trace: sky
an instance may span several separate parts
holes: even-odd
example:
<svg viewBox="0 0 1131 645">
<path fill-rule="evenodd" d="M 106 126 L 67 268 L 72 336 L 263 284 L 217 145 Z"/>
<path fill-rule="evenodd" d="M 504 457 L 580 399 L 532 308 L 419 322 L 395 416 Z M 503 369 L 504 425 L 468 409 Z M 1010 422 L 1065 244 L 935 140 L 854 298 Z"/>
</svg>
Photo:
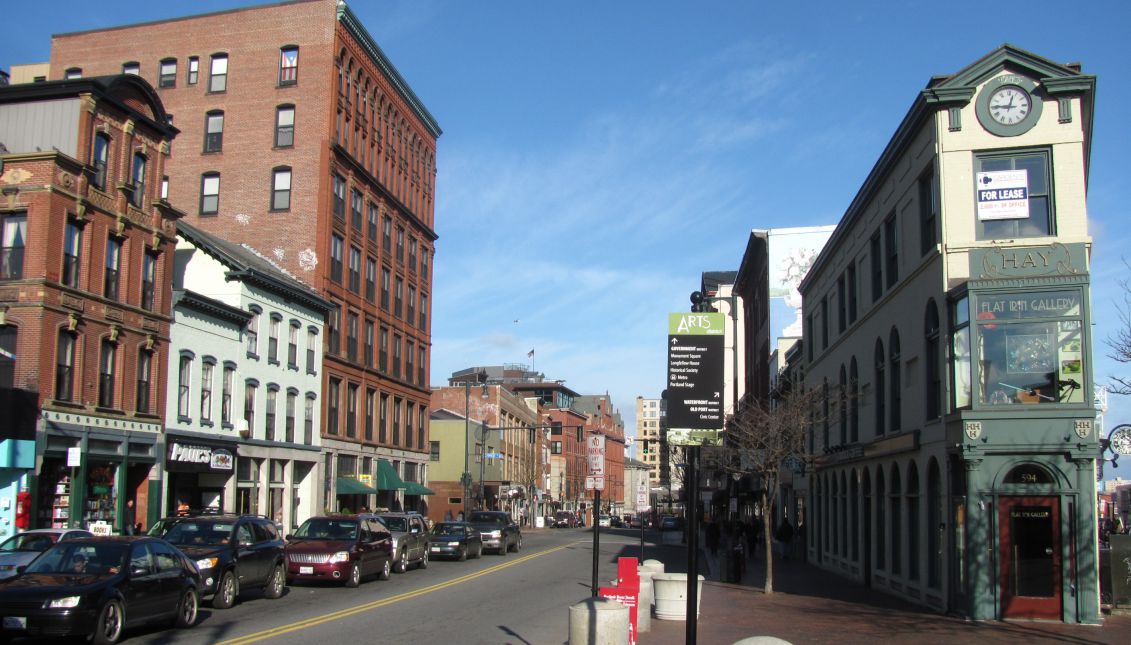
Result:
<svg viewBox="0 0 1131 645">
<path fill-rule="evenodd" d="M 1118 191 L 1127 186 L 1128 165 L 1118 146 L 1127 144 L 1131 117 L 1131 2 L 1108 0 L 1071 4 L 1042 0 L 1003 5 L 983 2 L 702 1 L 359 0 L 349 4 L 444 130 L 439 139 L 431 381 L 436 386 L 461 367 L 523 363 L 582 394 L 610 394 L 632 432 L 635 397 L 657 398 L 665 385 L 667 313 L 686 310 L 703 271 L 737 270 L 751 229 L 836 224 L 916 97 L 932 76 L 953 74 L 1005 42 L 1060 63 L 1077 62 L 1098 78 L 1088 203 L 1093 249 L 1093 351 L 1097 384 L 1114 375 L 1131 376 L 1131 367 L 1112 362 L 1106 342 L 1119 327 L 1131 233 Z M 5 3 L 0 66 L 49 60 L 50 35 L 256 4 L 253 0 L 200 0 L 180 5 L 122 0 Z M 1108 428 L 1131 420 L 1131 397 L 1112 397 L 1105 422 Z M 1106 472 L 1131 479 L 1131 458 L 1117 471 Z"/>
</svg>

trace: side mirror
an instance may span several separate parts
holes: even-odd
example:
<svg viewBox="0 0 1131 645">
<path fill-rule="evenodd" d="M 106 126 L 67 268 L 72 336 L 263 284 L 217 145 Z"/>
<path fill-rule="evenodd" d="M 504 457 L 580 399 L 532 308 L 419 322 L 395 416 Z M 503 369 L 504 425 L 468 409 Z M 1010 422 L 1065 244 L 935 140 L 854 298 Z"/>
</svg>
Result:
<svg viewBox="0 0 1131 645">
<path fill-rule="evenodd" d="M 20 565 L 16 567 L 16 571 L 17 575 L 22 573 L 26 571 L 27 567 L 27 565 Z"/>
<path fill-rule="evenodd" d="M 148 573 L 144 567 L 131 567 L 130 572 L 131 576 L 143 576 Z"/>
<path fill-rule="evenodd" d="M 417 527 L 413 527 L 410 529 L 410 533 L 415 534 L 419 533 L 420 531 L 421 530 Z"/>
<path fill-rule="evenodd" d="M 292 541 L 295 537 L 291 534 L 288 534 L 284 536 L 284 540 L 288 542 Z"/>
</svg>

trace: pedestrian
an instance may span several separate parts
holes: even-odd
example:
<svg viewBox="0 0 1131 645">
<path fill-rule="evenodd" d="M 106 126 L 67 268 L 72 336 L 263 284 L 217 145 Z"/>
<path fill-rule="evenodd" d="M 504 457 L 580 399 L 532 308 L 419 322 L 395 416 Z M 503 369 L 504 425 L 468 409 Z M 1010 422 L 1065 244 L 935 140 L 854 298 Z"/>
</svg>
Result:
<svg viewBox="0 0 1131 645">
<path fill-rule="evenodd" d="M 779 556 L 784 560 L 788 560 L 788 550 L 793 537 L 793 529 L 787 517 L 783 516 L 782 520 L 775 534 L 775 541 L 778 546 Z"/>
<path fill-rule="evenodd" d="M 135 505 L 133 499 L 128 499 L 124 510 L 123 519 L 123 527 L 125 535 L 135 535 L 136 513 Z"/>
<path fill-rule="evenodd" d="M 189 505 L 185 500 L 181 499 L 178 503 L 176 513 L 179 516 L 185 516 L 189 514 Z"/>
<path fill-rule="evenodd" d="M 453 519 L 453 514 L 451 509 L 450 508 L 446 511 L 445 516 L 445 522 L 451 522 Z"/>
<path fill-rule="evenodd" d="M 705 541 L 709 551 L 712 556 L 717 556 L 720 539 L 720 530 L 717 521 L 710 521 L 707 525 L 705 531 Z"/>
<path fill-rule="evenodd" d="M 465 515 L 463 510 L 460 510 L 458 514 L 458 520 L 461 522 L 465 521 Z"/>
</svg>

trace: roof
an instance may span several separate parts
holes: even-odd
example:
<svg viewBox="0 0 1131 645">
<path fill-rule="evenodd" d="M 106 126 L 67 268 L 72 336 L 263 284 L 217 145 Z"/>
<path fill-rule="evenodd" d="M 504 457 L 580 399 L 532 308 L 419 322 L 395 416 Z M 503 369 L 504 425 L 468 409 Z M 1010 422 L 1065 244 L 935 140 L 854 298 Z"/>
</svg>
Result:
<svg viewBox="0 0 1131 645">
<path fill-rule="evenodd" d="M 701 280 L 701 286 L 705 293 L 716 293 L 719 289 L 719 285 L 734 285 L 737 279 L 738 271 L 707 271 L 702 273 Z"/>
<path fill-rule="evenodd" d="M 133 74 L 110 75 L 0 86 L 0 103 L 12 103 L 42 100 L 52 100 L 89 94 L 96 95 L 100 104 L 109 104 L 131 116 L 136 121 L 144 123 L 165 138 L 173 139 L 180 131 L 169 123 L 169 117 L 158 94 L 144 78 Z"/>
<path fill-rule="evenodd" d="M 286 298 L 296 300 L 308 307 L 324 312 L 332 310 L 334 305 L 323 297 L 314 289 L 247 244 L 236 244 L 196 228 L 182 221 L 177 221 L 178 234 L 230 269 L 226 277 L 246 282 L 273 292 Z"/>
</svg>

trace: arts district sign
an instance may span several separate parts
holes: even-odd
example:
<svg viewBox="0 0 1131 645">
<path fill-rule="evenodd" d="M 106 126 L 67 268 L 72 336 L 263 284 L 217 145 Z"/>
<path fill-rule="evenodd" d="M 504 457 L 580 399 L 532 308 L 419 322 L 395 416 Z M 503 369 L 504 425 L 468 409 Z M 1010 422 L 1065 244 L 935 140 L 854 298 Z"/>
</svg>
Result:
<svg viewBox="0 0 1131 645">
<path fill-rule="evenodd" d="M 725 329 L 725 315 L 720 313 L 670 313 L 669 318 L 667 403 L 667 427 L 669 445 L 714 445 L 719 444 L 724 423 L 723 412 Z"/>
</svg>

